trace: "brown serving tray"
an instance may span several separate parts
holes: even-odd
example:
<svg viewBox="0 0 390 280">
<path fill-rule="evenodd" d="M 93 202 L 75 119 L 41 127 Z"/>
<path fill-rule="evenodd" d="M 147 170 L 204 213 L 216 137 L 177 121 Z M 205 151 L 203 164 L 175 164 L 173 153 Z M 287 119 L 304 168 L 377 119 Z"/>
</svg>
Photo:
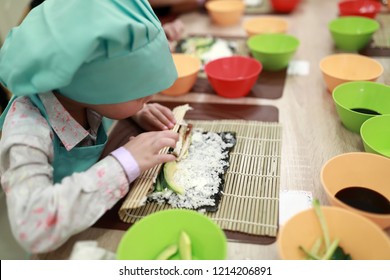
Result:
<svg viewBox="0 0 390 280">
<path fill-rule="evenodd" d="M 287 75 L 287 68 L 279 71 L 268 71 L 262 70 L 256 83 L 250 92 L 247 97 L 261 98 L 268 99 L 277 99 L 282 97 L 285 83 Z M 213 38 L 227 40 L 231 44 L 235 44 L 238 48 L 234 51 L 234 55 L 251 56 L 250 52 L 246 44 L 247 37 L 212 36 Z M 216 94 L 216 93 L 211 86 L 204 72 L 202 70 L 198 76 L 197 80 L 190 92 L 212 94 Z M 181 47 L 184 43 L 186 39 L 193 37 L 200 38 L 207 36 L 204 35 L 191 34 L 186 38 L 178 42 L 178 44 L 176 48 L 176 52 L 180 53 L 185 51 Z"/>
<path fill-rule="evenodd" d="M 359 52 L 360 54 L 372 57 L 390 57 L 390 12 L 385 12 L 383 13 L 378 13 L 375 19 L 379 22 L 380 26 L 379 30 L 374 33 L 372 41 L 370 42 L 368 46 Z"/>
</svg>

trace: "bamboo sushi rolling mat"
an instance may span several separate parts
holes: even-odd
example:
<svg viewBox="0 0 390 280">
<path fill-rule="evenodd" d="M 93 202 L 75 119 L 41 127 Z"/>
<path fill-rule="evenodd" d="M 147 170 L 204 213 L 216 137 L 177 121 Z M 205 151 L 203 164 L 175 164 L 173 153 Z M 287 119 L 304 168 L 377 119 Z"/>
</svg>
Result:
<svg viewBox="0 0 390 280">
<path fill-rule="evenodd" d="M 225 184 L 222 199 L 217 212 L 205 214 L 217 223 L 224 230 L 252 235 L 258 235 L 276 237 L 278 224 L 280 169 L 282 129 L 280 123 L 239 120 L 215 120 L 211 121 L 197 120 L 187 120 L 188 123 L 192 123 L 195 127 L 202 128 L 208 131 L 220 132 L 225 131 L 236 131 L 237 143 L 230 155 L 230 166 L 225 176 Z M 156 203 L 148 203 L 142 206 L 145 201 L 146 196 L 153 188 L 153 184 L 162 166 L 158 166 L 144 173 L 134 182 L 133 187 L 124 201 L 119 211 L 120 219 L 127 223 L 133 223 L 150 214 L 165 209 L 169 209 L 170 205 L 160 205 Z"/>
</svg>

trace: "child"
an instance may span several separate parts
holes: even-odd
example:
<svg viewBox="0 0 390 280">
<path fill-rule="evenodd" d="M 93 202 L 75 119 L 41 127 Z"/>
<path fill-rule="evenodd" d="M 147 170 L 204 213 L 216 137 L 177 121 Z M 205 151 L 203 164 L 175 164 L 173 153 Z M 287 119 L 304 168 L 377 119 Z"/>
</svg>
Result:
<svg viewBox="0 0 390 280">
<path fill-rule="evenodd" d="M 0 52 L 0 82 L 15 95 L 1 118 L 3 126 L 0 148 L 0 164 L 1 184 L 6 196 L 9 219 L 13 235 L 26 250 L 33 253 L 47 252 L 56 249 L 73 235 L 91 226 L 109 209 L 128 192 L 129 184 L 142 172 L 158 164 L 174 160 L 174 155 L 158 154 L 163 147 L 174 147 L 179 136 L 170 130 L 175 122 L 172 112 L 167 108 L 157 104 L 145 104 L 151 99 L 151 95 L 171 86 L 177 77 L 168 42 L 160 23 L 146 0 L 70 0 L 64 1 L 48 0 L 32 10 L 18 27 L 11 30 Z M 120 120 L 131 116 L 144 128 L 158 130 L 141 134 L 98 161 L 108 138 L 101 121 L 103 117 Z"/>
</svg>

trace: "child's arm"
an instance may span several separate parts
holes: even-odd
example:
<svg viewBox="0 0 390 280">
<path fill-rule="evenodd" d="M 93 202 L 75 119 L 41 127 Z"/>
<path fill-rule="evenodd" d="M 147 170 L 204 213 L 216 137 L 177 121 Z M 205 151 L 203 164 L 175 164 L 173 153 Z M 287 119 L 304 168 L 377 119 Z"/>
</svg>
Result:
<svg viewBox="0 0 390 280">
<path fill-rule="evenodd" d="M 144 108 L 136 114 L 133 118 L 137 123 L 141 127 L 146 131 L 166 130 L 174 128 L 176 121 L 172 112 L 170 109 L 157 103 L 149 103 L 144 105 Z"/>
<path fill-rule="evenodd" d="M 85 172 L 77 173 L 65 178 L 59 183 L 53 184 L 53 172 L 51 164 L 53 158 L 52 131 L 45 120 L 27 98 L 19 98 L 14 103 L 6 120 L 0 145 L 0 161 L 1 183 L 6 195 L 11 226 L 15 237 L 27 251 L 35 253 L 46 252 L 56 249 L 73 235 L 82 231 L 94 224 L 100 217 L 128 192 L 129 183 L 121 164 L 112 156 L 108 156 L 94 165 Z"/>
</svg>

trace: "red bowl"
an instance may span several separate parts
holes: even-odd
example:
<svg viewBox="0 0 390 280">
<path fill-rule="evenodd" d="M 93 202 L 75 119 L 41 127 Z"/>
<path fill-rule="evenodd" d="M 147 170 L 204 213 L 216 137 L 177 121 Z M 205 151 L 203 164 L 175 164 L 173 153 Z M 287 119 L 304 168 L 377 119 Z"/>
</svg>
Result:
<svg viewBox="0 0 390 280">
<path fill-rule="evenodd" d="M 345 0 L 347 1 L 342 1 L 338 3 L 339 13 L 340 16 L 362 16 L 370 18 L 375 18 L 376 14 L 381 10 L 381 3 L 376 1 L 370 0 Z"/>
<path fill-rule="evenodd" d="M 229 98 L 239 98 L 248 95 L 250 91 L 256 82 L 263 68 L 261 63 L 254 58 L 242 56 L 231 56 L 229 57 L 225 57 L 210 61 L 205 65 L 204 69 L 208 79 L 212 87 L 218 95 Z"/>
<path fill-rule="evenodd" d="M 274 11 L 281 13 L 289 13 L 293 11 L 296 7 L 299 4 L 300 0 L 270 0 L 271 5 Z"/>
</svg>

